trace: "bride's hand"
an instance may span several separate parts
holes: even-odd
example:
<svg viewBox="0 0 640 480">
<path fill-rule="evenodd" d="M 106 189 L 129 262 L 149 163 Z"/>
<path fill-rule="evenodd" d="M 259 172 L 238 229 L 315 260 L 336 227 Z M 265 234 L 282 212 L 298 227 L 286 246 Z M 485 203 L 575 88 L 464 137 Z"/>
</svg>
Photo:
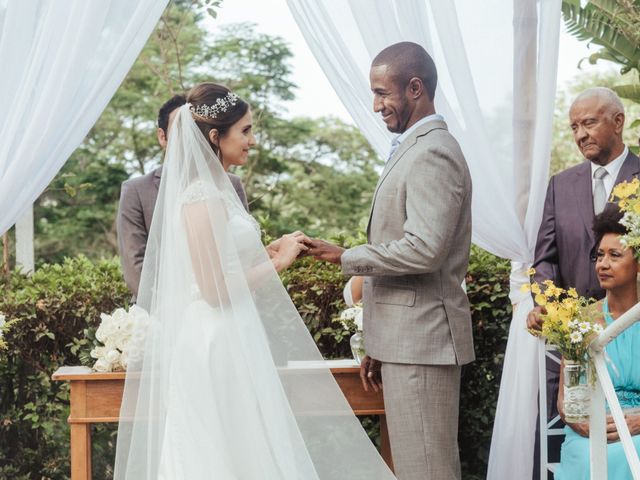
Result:
<svg viewBox="0 0 640 480">
<path fill-rule="evenodd" d="M 270 257 L 270 258 L 274 258 L 278 252 L 283 239 L 289 236 L 293 236 L 306 242 L 309 238 L 301 231 L 296 231 L 292 233 L 284 235 L 277 239 L 272 242 L 265 247 Z"/>
<path fill-rule="evenodd" d="M 277 271 L 279 272 L 289 267 L 301 253 L 306 252 L 309 248 L 304 244 L 310 240 L 301 232 L 293 232 L 295 233 L 285 235 L 268 246 L 267 251 L 271 250 L 270 255 Z"/>
</svg>

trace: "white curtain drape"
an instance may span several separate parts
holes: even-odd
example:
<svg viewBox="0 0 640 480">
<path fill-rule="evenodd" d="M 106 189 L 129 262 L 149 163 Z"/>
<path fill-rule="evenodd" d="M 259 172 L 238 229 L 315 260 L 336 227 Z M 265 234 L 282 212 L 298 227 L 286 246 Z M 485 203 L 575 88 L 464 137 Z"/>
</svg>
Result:
<svg viewBox="0 0 640 480">
<path fill-rule="evenodd" d="M 387 158 L 391 138 L 379 116 L 372 111 L 372 95 L 369 89 L 368 76 L 371 59 L 385 47 L 398 41 L 412 41 L 423 45 L 434 58 L 439 71 L 439 85 L 436 94 L 436 108 L 444 117 L 466 156 L 473 179 L 473 242 L 488 251 L 513 261 L 512 297 L 514 308 L 495 423 L 488 479 L 531 478 L 537 406 L 537 343 L 526 331 L 525 316 L 532 307 L 531 296 L 519 293 L 519 286 L 528 280 L 524 273 L 533 260 L 535 241 L 541 217 L 548 176 L 553 108 L 555 95 L 561 0 L 451 0 L 351 0 L 344 2 L 328 0 L 288 0 L 289 7 L 310 49 L 354 120 L 381 157 Z"/>
<path fill-rule="evenodd" d="M 0 63 L 2 70 L 0 77 L 0 199 L 0 235 L 12 226 L 23 212 L 34 202 L 89 131 L 115 92 L 146 42 L 169 0 L 0 0 Z"/>
</svg>

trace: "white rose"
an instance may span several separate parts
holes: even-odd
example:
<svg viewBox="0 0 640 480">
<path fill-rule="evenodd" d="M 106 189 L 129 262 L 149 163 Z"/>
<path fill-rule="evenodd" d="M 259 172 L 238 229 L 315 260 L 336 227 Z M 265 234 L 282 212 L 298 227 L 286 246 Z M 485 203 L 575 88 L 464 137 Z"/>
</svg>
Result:
<svg viewBox="0 0 640 480">
<path fill-rule="evenodd" d="M 112 333 L 114 329 L 113 321 L 112 317 L 103 313 L 101 316 L 101 322 L 97 330 L 95 335 L 97 340 L 101 342 L 101 343 L 105 343 L 105 341 Z"/>
<path fill-rule="evenodd" d="M 94 370 L 98 372 L 110 372 L 112 369 L 112 365 L 106 359 L 102 358 L 99 358 L 95 363 L 93 367 Z"/>
<path fill-rule="evenodd" d="M 106 352 L 106 348 L 104 347 L 100 347 L 98 346 L 91 350 L 90 355 L 91 357 L 96 359 L 103 358 Z"/>
<path fill-rule="evenodd" d="M 116 323 L 118 323 L 122 321 L 127 315 L 127 311 L 122 308 L 118 308 L 113 312 L 111 316 Z"/>
<path fill-rule="evenodd" d="M 131 336 L 130 334 L 121 334 L 117 339 L 115 343 L 116 344 L 116 348 L 121 351 L 124 351 L 128 349 L 130 344 Z"/>
<path fill-rule="evenodd" d="M 109 336 L 109 337 L 105 339 L 104 346 L 105 347 L 107 351 L 116 349 L 118 348 L 115 337 L 113 336 Z"/>
<path fill-rule="evenodd" d="M 120 352 L 117 350 L 114 349 L 107 351 L 105 356 L 104 357 L 107 362 L 114 364 L 119 361 L 120 357 Z"/>
</svg>

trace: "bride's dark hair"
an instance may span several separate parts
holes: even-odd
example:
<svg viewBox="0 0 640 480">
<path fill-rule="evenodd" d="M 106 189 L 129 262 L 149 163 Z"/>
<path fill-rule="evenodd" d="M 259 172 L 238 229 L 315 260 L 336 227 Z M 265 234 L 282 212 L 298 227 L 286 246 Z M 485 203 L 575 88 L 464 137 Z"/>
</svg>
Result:
<svg viewBox="0 0 640 480">
<path fill-rule="evenodd" d="M 245 115 L 249 109 L 249 105 L 239 97 L 234 105 L 230 105 L 226 111 L 217 113 L 216 118 L 210 118 L 192 114 L 196 124 L 203 134 L 220 160 L 222 160 L 223 153 L 218 146 L 211 142 L 209 135 L 212 129 L 218 130 L 218 138 L 222 138 L 234 124 L 240 120 Z M 201 105 L 214 106 L 219 99 L 224 99 L 231 93 L 230 89 L 222 85 L 209 82 L 205 82 L 194 86 L 187 94 L 187 102 L 192 104 L 194 108 Z"/>
</svg>

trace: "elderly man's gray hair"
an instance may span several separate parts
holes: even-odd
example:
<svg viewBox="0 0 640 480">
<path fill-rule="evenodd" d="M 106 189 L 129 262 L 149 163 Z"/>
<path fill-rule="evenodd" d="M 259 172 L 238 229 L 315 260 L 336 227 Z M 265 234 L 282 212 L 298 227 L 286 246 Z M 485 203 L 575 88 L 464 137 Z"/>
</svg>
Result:
<svg viewBox="0 0 640 480">
<path fill-rule="evenodd" d="M 608 109 L 610 113 L 615 114 L 620 112 L 624 114 L 624 107 L 618 95 L 612 90 L 606 87 L 593 87 L 585 90 L 578 95 L 574 100 L 571 106 L 573 107 L 578 101 L 594 97 L 601 100 L 608 105 Z"/>
</svg>

